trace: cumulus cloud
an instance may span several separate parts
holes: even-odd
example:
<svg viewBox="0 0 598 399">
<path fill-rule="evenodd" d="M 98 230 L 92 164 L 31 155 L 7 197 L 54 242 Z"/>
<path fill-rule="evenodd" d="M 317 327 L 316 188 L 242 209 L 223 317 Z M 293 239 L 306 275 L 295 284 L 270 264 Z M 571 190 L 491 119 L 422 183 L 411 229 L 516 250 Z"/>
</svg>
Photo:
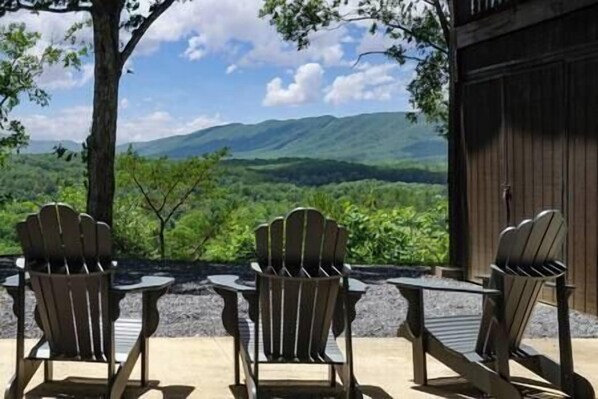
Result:
<svg viewBox="0 0 598 399">
<path fill-rule="evenodd" d="M 394 73 L 399 67 L 395 64 L 390 64 L 373 65 L 365 64 L 359 67 L 359 71 L 351 74 L 336 77 L 331 86 L 325 89 L 326 93 L 324 98 L 325 102 L 336 105 L 357 100 L 389 100 L 392 95 L 403 88 L 402 82 L 396 77 Z"/>
<path fill-rule="evenodd" d="M 226 123 L 219 114 L 211 115 L 201 115 L 192 119 L 187 119 L 177 118 L 165 111 L 156 111 L 147 115 L 143 115 L 133 118 L 121 119 L 118 128 L 118 136 L 117 141 L 121 143 L 139 141 L 148 141 L 174 135 L 187 134 L 210 127 L 224 124 Z"/>
<path fill-rule="evenodd" d="M 117 136 L 117 143 L 124 143 L 134 141 L 146 141 L 178 134 L 187 134 L 199 130 L 226 123 L 219 114 L 211 115 L 202 115 L 192 118 L 178 118 L 165 111 L 156 111 L 151 113 L 130 117 L 119 117 Z M 82 143 L 88 135 L 91 124 L 92 106 L 76 106 L 62 109 L 45 114 L 31 114 L 18 116 L 25 126 L 32 139 L 37 140 L 70 140 Z"/>
<path fill-rule="evenodd" d="M 325 65 L 338 65 L 343 63 L 344 52 L 341 41 L 347 34 L 347 29 L 343 27 L 333 31 L 313 34 L 311 38 L 312 44 L 307 50 L 298 52 L 294 45 L 284 42 L 267 20 L 258 18 L 258 14 L 263 0 L 204 0 L 176 4 L 163 15 L 146 34 L 140 45 L 139 53 L 147 53 L 155 50 L 164 42 L 170 42 L 186 39 L 188 44 L 183 56 L 191 60 L 198 60 L 209 54 L 222 54 L 239 66 L 270 64 L 296 67 L 308 62 L 319 62 Z"/>
<path fill-rule="evenodd" d="M 294 82 L 289 84 L 285 89 L 281 77 L 276 77 L 267 84 L 266 95 L 263 101 L 263 105 L 267 106 L 288 105 L 296 105 L 314 101 L 319 98 L 321 91 L 322 79 L 324 72 L 323 68 L 317 63 L 309 63 L 299 67 L 294 76 Z"/>
</svg>

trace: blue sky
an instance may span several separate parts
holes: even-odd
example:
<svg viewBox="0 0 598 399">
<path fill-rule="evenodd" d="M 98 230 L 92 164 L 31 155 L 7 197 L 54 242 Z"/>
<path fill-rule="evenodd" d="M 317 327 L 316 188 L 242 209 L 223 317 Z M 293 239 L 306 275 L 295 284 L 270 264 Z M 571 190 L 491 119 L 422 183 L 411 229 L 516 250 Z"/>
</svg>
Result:
<svg viewBox="0 0 598 399">
<path fill-rule="evenodd" d="M 388 46 L 388 39 L 368 34 L 366 25 L 352 25 L 315 35 L 308 51 L 297 52 L 293 44 L 284 43 L 268 22 L 256 17 L 262 0 L 197 0 L 175 4 L 150 30 L 134 54 L 128 66 L 134 73 L 124 75 L 121 82 L 118 142 L 143 141 L 175 134 L 186 134 L 202 128 L 232 122 L 254 123 L 269 119 L 284 119 L 329 114 L 340 116 L 371 112 L 410 110 L 405 86 L 414 73 L 411 65 L 400 67 L 379 56 L 371 56 L 354 65 L 358 53 L 365 51 L 380 50 Z M 17 111 L 33 139 L 68 139 L 80 141 L 87 135 L 90 121 L 93 79 L 93 60 L 86 60 L 81 71 L 64 70 L 58 67 L 48 70 L 39 81 L 52 95 L 51 105 L 44 109 L 24 103 Z M 73 22 L 83 19 L 83 15 L 68 16 L 17 14 L 9 19 L 23 21 L 31 28 L 41 32 L 45 42 L 55 42 Z"/>
</svg>

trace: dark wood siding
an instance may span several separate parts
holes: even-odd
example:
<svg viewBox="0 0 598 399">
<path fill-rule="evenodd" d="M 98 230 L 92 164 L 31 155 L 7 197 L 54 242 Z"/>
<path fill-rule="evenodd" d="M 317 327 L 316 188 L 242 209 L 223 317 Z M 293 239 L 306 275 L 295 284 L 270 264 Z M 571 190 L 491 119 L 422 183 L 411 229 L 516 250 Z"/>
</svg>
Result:
<svg viewBox="0 0 598 399">
<path fill-rule="evenodd" d="M 572 62 L 569 67 L 569 171 L 568 185 L 569 205 L 569 232 L 568 261 L 570 265 L 570 279 L 577 287 L 574 293 L 573 306 L 577 309 L 598 315 L 597 281 L 598 269 L 598 255 L 597 251 L 598 237 L 598 197 L 597 193 L 598 181 L 598 58 Z"/>
<path fill-rule="evenodd" d="M 467 185 L 472 188 L 468 191 L 470 241 L 469 246 L 471 250 L 468 257 L 470 264 L 468 275 L 469 280 L 489 273 L 488 265 L 492 262 L 498 241 L 498 235 L 505 222 L 504 209 L 501 202 L 501 183 L 502 179 L 501 164 L 501 101 L 501 80 L 490 80 L 465 86 L 463 99 L 465 103 L 463 117 L 465 147 L 468 155 L 467 160 Z"/>
<path fill-rule="evenodd" d="M 563 67 L 560 63 L 519 73 L 505 77 L 504 106 L 507 176 L 506 180 L 511 192 L 509 224 L 516 224 L 525 219 L 533 218 L 540 211 L 548 209 L 558 209 L 565 213 L 564 182 L 564 155 L 565 145 L 564 114 L 565 104 L 564 100 Z M 551 289 L 545 289 L 543 300 L 554 302 L 555 298 Z"/>
<path fill-rule="evenodd" d="M 470 279 L 487 273 L 496 248 L 497 234 L 508 223 L 518 223 L 543 209 L 556 208 L 564 212 L 569 228 L 569 235 L 564 254 L 569 269 L 568 278 L 576 287 L 572 300 L 573 308 L 598 315 L 598 22 L 598 0 L 595 5 L 524 29 L 458 50 L 459 73 L 461 86 L 462 150 L 466 159 L 468 210 L 466 214 L 469 229 L 466 242 L 468 258 L 466 275 Z M 551 291 L 545 291 L 543 298 L 548 301 L 554 301 Z M 505 187 L 510 190 L 510 200 L 506 201 L 502 198 Z"/>
</svg>

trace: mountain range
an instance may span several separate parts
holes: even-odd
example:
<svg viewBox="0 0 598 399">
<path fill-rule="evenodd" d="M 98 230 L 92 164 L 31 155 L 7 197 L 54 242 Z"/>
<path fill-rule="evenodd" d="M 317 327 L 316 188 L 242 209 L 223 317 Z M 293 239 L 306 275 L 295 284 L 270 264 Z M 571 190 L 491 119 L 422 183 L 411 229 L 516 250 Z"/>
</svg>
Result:
<svg viewBox="0 0 598 399">
<path fill-rule="evenodd" d="M 156 140 L 123 144 L 118 147 L 118 151 L 124 151 L 130 146 L 141 155 L 150 156 L 166 156 L 177 159 L 199 155 L 225 147 L 229 148 L 233 158 L 250 159 L 270 159 L 288 157 L 331 159 L 358 162 L 372 162 L 406 160 L 440 160 L 446 158 L 447 146 L 445 139 L 439 137 L 434 126 L 423 123 L 413 124 L 406 119 L 406 114 L 398 112 L 364 114 L 346 117 L 322 116 L 288 120 L 270 120 L 255 124 L 244 124 L 236 123 L 212 127 L 184 135 L 172 136 Z M 28 153 L 39 153 L 50 152 L 58 142 L 32 140 L 29 146 L 21 152 Z M 63 147 L 76 151 L 80 150 L 80 145 L 70 141 L 61 141 Z"/>
</svg>

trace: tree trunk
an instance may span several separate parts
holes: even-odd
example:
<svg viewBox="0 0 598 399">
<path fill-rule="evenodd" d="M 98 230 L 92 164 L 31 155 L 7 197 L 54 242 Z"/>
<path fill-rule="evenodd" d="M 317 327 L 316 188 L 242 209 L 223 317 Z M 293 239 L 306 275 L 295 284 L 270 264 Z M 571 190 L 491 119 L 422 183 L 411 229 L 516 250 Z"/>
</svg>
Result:
<svg viewBox="0 0 598 399">
<path fill-rule="evenodd" d="M 467 280 L 468 248 L 469 239 L 468 234 L 466 169 L 465 156 L 461 138 L 460 103 L 461 103 L 460 82 L 456 45 L 454 20 L 455 15 L 455 1 L 450 1 L 452 19 L 451 20 L 449 50 L 449 73 L 450 77 L 449 96 L 448 173 L 449 217 L 449 263 L 451 267 L 462 268 L 463 276 Z"/>
<path fill-rule="evenodd" d="M 115 173 L 114 169 L 115 159 L 119 83 L 122 71 L 121 58 L 119 50 L 119 25 L 121 9 L 118 1 L 103 0 L 94 6 L 92 14 L 94 37 L 94 54 L 95 58 L 93 112 L 91 132 L 87 140 L 88 150 L 88 183 L 87 212 L 97 220 L 105 222 L 112 226 L 112 215 L 115 187 Z"/>
<path fill-rule="evenodd" d="M 166 223 L 161 221 L 160 224 L 159 236 L 160 256 L 162 262 L 164 262 L 165 258 L 165 233 Z"/>
</svg>

